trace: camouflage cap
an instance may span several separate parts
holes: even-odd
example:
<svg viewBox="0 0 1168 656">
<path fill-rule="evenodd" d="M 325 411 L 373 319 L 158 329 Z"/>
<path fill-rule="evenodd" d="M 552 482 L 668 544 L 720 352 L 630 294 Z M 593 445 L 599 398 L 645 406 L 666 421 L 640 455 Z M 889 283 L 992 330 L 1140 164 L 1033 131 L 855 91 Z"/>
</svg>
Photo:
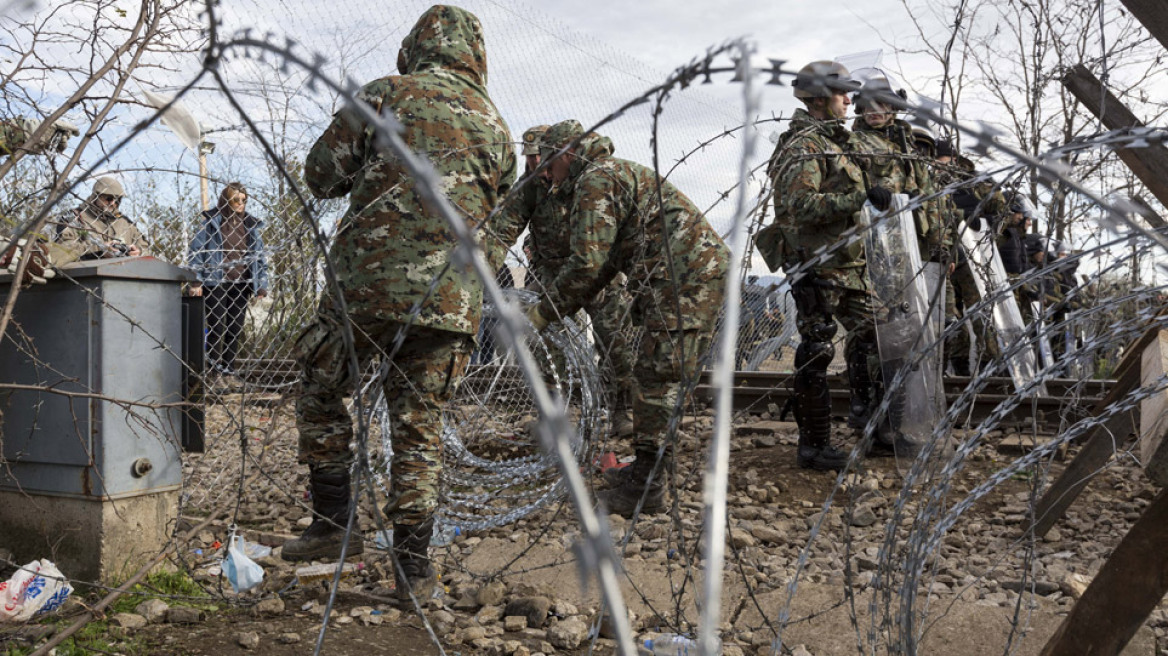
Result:
<svg viewBox="0 0 1168 656">
<path fill-rule="evenodd" d="M 540 154 L 541 139 L 548 130 L 550 126 L 546 125 L 539 125 L 530 128 L 522 134 L 523 147 L 522 155 L 526 156 Z"/>
<path fill-rule="evenodd" d="M 540 149 L 542 157 L 547 158 L 584 134 L 584 130 L 580 122 L 572 118 L 558 123 L 552 126 L 544 133 Z"/>
</svg>

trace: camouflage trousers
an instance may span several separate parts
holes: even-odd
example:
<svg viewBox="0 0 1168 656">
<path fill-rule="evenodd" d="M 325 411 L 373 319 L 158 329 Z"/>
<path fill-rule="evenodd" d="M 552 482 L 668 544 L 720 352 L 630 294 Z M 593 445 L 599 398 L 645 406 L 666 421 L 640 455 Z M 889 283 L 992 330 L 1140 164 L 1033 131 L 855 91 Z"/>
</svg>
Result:
<svg viewBox="0 0 1168 656">
<path fill-rule="evenodd" d="M 856 352 L 864 352 L 871 380 L 880 380 L 881 371 L 875 324 L 878 305 L 869 285 L 864 267 L 816 270 L 816 275 L 831 285 L 820 289 L 820 307 L 807 307 L 806 303 L 796 302 L 796 325 L 802 340 L 810 339 L 813 326 L 825 319 L 838 321 L 845 331 L 845 352 L 847 362 L 853 362 Z"/>
<path fill-rule="evenodd" d="M 701 328 L 685 330 L 646 330 L 641 339 L 633 369 L 635 381 L 632 405 L 635 438 L 632 444 L 637 451 L 656 450 L 668 436 L 669 424 L 675 414 L 682 413 L 698 381 L 703 360 L 710 347 L 724 295 L 721 278 L 710 281 L 707 285 L 699 307 L 701 316 L 689 318 L 700 320 Z M 634 315 L 644 317 L 643 309 L 634 307 Z M 667 444 L 666 457 L 672 454 L 672 444 Z"/>
<path fill-rule="evenodd" d="M 623 286 L 615 283 L 608 287 L 584 309 L 590 317 L 597 344 L 597 350 L 606 365 L 603 369 L 606 385 L 611 396 L 620 404 L 631 398 L 634 385 L 634 365 L 635 357 L 630 340 L 634 333 L 631 317 L 631 307 L 630 296 Z"/>
<path fill-rule="evenodd" d="M 683 412 L 700 374 L 701 361 L 710 346 L 714 330 L 706 330 L 646 331 L 641 340 L 638 357 L 634 365 L 635 383 L 632 404 L 635 436 L 633 444 L 635 451 L 656 450 L 668 435 L 669 422 L 677 411 Z M 666 452 L 667 457 L 673 451 L 670 445 Z"/>
<path fill-rule="evenodd" d="M 464 374 L 474 345 L 471 335 L 416 326 L 411 328 L 396 355 L 382 388 L 388 407 L 393 450 L 389 501 L 384 510 L 390 522 L 413 526 L 431 517 L 437 507 L 440 471 L 442 467 L 442 411 Z M 353 460 L 353 421 L 344 404 L 344 397 L 352 394 L 358 384 L 352 375 L 339 321 L 333 312 L 322 308 L 314 323 L 307 328 L 297 342 L 297 357 L 303 372 L 302 389 L 297 400 L 296 415 L 299 434 L 299 460 L 324 469 L 347 470 Z M 358 316 L 350 317 L 359 364 L 364 367 L 374 355 L 388 353 L 402 324 Z"/>
<path fill-rule="evenodd" d="M 966 261 L 957 266 L 950 278 L 946 301 L 946 324 L 963 319 L 970 314 L 970 309 L 982 300 L 973 276 L 973 272 Z M 984 363 L 998 356 L 1000 351 L 992 324 L 988 319 L 991 309 L 987 309 L 969 317 L 969 325 L 974 336 L 977 358 Z M 946 341 L 945 348 L 947 357 L 951 359 L 969 353 L 971 342 L 968 330 L 962 329 Z"/>
</svg>

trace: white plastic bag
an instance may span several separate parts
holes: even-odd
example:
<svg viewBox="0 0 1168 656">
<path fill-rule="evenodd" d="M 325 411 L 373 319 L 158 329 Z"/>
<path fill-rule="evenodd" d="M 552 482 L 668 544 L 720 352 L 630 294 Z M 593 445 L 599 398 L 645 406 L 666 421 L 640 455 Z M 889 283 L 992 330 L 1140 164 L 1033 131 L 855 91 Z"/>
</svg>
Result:
<svg viewBox="0 0 1168 656">
<path fill-rule="evenodd" d="M 0 583 L 0 622 L 23 622 L 35 617 L 54 611 L 62 605 L 73 591 L 68 581 L 52 562 L 46 559 L 41 559 L 29 563 L 15 573 L 8 581 Z"/>
<path fill-rule="evenodd" d="M 262 582 L 264 575 L 264 569 L 246 555 L 247 546 L 242 536 L 238 536 L 233 533 L 230 540 L 227 558 L 222 561 L 222 571 L 228 578 L 234 591 L 238 593 L 254 588 Z"/>
</svg>

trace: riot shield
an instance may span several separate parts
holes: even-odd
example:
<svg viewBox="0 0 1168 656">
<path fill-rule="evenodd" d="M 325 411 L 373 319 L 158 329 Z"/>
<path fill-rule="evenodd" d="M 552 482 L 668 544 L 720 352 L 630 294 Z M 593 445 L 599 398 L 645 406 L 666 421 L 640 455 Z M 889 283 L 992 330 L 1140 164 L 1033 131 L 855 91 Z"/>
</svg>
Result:
<svg viewBox="0 0 1168 656">
<path fill-rule="evenodd" d="M 1040 301 L 1031 301 L 1032 316 L 1034 317 L 1034 326 L 1035 332 L 1038 336 L 1038 347 L 1041 358 L 1041 363 L 1044 368 L 1051 369 L 1055 366 L 1055 361 L 1052 348 L 1048 334 L 1046 332 L 1046 322 L 1042 319 L 1045 309 Z"/>
<path fill-rule="evenodd" d="M 944 305 L 944 278 L 940 266 L 923 266 L 917 244 L 915 224 L 906 194 L 894 194 L 891 210 L 895 213 L 877 223 L 873 221 L 876 211 L 868 202 L 863 206 L 861 222 L 871 228 L 864 231 L 868 274 L 877 303 L 876 320 L 877 342 L 886 392 L 890 397 L 887 425 L 890 434 L 877 436 L 881 441 L 896 448 L 897 455 L 913 457 L 924 447 L 945 411 L 945 399 L 941 376 L 941 362 L 938 338 L 942 326 Z M 902 386 L 892 388 L 894 377 L 907 366 Z M 944 453 L 947 448 L 939 448 L 934 453 Z"/>
<path fill-rule="evenodd" d="M 987 229 L 974 230 L 965 223 L 960 221 L 959 228 L 961 246 L 966 254 L 975 284 L 982 299 L 992 299 L 992 320 L 999 345 L 1004 353 L 1018 343 L 1027 341 L 1026 329 L 1014 294 L 1004 290 L 1008 287 L 1008 280 L 991 232 Z M 1036 378 L 1037 368 L 1033 349 L 1025 348 L 1017 351 L 1007 361 L 1007 366 L 1017 390 L 1021 390 Z M 1044 384 L 1037 389 L 1039 396 L 1045 396 L 1047 392 Z"/>
</svg>

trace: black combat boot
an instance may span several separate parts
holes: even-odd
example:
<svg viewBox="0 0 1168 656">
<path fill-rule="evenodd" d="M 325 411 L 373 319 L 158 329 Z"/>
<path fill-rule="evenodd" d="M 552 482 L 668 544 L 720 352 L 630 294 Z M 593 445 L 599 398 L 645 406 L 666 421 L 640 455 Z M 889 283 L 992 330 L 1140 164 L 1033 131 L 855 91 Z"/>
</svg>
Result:
<svg viewBox="0 0 1168 656">
<path fill-rule="evenodd" d="M 656 449 L 636 449 L 636 460 L 614 477 L 616 483 L 609 489 L 597 493 L 598 500 L 602 501 L 607 511 L 630 519 L 644 495 L 644 503 L 641 510 L 642 514 L 653 514 L 661 511 L 665 505 L 665 473 L 671 457 L 667 451 L 658 469 L 657 474 L 650 483 L 650 475 L 657 457 Z"/>
<path fill-rule="evenodd" d="M 434 527 L 434 519 L 430 518 L 420 524 L 414 525 L 394 524 L 393 547 L 400 569 L 395 569 L 396 595 L 399 603 L 412 605 L 411 594 L 423 605 L 433 596 L 437 583 L 437 575 L 431 564 L 428 553 Z"/>
<path fill-rule="evenodd" d="M 825 387 L 821 395 L 799 397 L 795 405 L 796 417 L 799 428 L 799 434 L 797 454 L 797 464 L 799 468 L 821 470 L 839 470 L 847 464 L 848 454 L 830 444 L 831 428 L 831 418 L 830 391 Z"/>
<path fill-rule="evenodd" d="M 348 469 L 338 472 L 327 472 L 315 465 L 310 465 L 310 482 L 314 515 L 313 523 L 299 537 L 284 543 L 282 550 L 283 560 L 300 561 L 339 558 L 348 521 L 351 500 L 350 479 Z M 359 527 L 355 525 L 350 536 L 346 557 L 363 553 L 363 539 Z"/>
<path fill-rule="evenodd" d="M 874 386 L 871 377 L 868 362 L 868 350 L 863 344 L 846 353 L 846 361 L 851 392 L 850 397 L 850 410 L 848 420 L 848 427 L 859 430 L 864 428 L 871 416 L 874 397 Z"/>
<path fill-rule="evenodd" d="M 833 328 L 820 340 L 806 339 L 797 347 L 795 360 L 796 372 L 794 383 L 794 411 L 799 430 L 797 464 L 799 468 L 822 470 L 838 470 L 845 466 L 849 455 L 830 444 L 831 428 L 831 403 L 830 390 L 827 383 L 827 367 L 835 353 L 829 339 L 834 332 Z"/>
</svg>

